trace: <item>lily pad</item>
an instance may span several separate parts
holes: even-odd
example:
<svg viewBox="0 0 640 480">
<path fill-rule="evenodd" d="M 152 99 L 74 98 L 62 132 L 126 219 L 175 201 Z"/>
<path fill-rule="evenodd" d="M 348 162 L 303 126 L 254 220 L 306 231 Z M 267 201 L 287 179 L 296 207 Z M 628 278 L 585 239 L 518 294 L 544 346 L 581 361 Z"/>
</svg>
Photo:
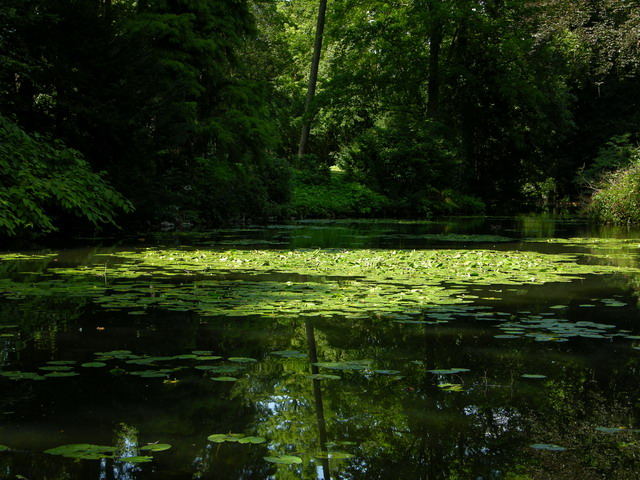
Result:
<svg viewBox="0 0 640 480">
<path fill-rule="evenodd" d="M 104 458 L 112 458 L 116 448 L 111 446 L 107 446 L 90 444 L 68 444 L 46 450 L 44 453 L 62 456 L 68 458 L 94 460 Z"/>
<path fill-rule="evenodd" d="M 256 436 L 249 436 L 239 439 L 237 443 L 244 444 L 258 444 L 265 443 L 266 439 L 262 437 Z"/>
<path fill-rule="evenodd" d="M 449 369 L 440 369 L 428 370 L 428 372 L 439 375 L 448 375 L 462 373 L 471 371 L 469 370 L 471 369 L 463 368 L 451 368 Z"/>
<path fill-rule="evenodd" d="M 141 451 L 160 452 L 168 450 L 173 446 L 169 444 L 156 443 L 158 444 L 151 444 L 144 446 L 140 448 Z"/>
<path fill-rule="evenodd" d="M 181 360 L 196 359 L 197 357 L 197 355 L 193 354 L 182 354 L 180 355 L 176 355 L 171 358 Z"/>
<path fill-rule="evenodd" d="M 54 378 L 58 378 L 69 377 L 78 376 L 79 374 L 75 372 L 52 372 L 44 375 L 45 377 Z"/>
<path fill-rule="evenodd" d="M 312 375 L 307 375 L 307 377 L 316 380 L 339 380 L 343 377 L 341 377 L 337 375 L 325 374 L 310 374 Z"/>
<path fill-rule="evenodd" d="M 559 452 L 565 451 L 568 450 L 564 447 L 555 444 L 535 443 L 536 444 L 531 444 L 530 447 L 537 450 L 541 450 Z"/>
<path fill-rule="evenodd" d="M 280 456 L 269 456 L 263 457 L 265 461 L 276 464 L 289 465 L 298 464 L 302 464 L 302 459 L 297 456 L 282 455 Z"/>
<path fill-rule="evenodd" d="M 102 368 L 107 366 L 107 364 L 102 362 L 86 362 L 88 363 L 83 363 L 81 366 L 85 368 Z"/>
<path fill-rule="evenodd" d="M 230 434 L 213 434 L 207 437 L 208 440 L 215 443 L 232 442 L 239 442 L 242 437 L 243 439 L 246 435 L 242 434 L 228 433 Z"/>
<path fill-rule="evenodd" d="M 228 360 L 232 362 L 239 363 L 256 363 L 257 361 L 256 359 L 247 357 L 229 357 Z"/>
</svg>

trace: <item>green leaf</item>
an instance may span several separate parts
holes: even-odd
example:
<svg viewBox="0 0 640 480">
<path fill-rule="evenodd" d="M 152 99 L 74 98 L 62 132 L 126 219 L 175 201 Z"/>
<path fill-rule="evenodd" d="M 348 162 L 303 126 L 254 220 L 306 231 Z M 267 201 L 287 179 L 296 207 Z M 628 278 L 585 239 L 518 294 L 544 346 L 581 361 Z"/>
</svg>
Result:
<svg viewBox="0 0 640 480">
<path fill-rule="evenodd" d="M 232 442 L 239 442 L 241 438 L 246 436 L 243 434 L 228 433 L 230 434 L 213 434 L 207 437 L 208 440 L 215 443 Z"/>
<path fill-rule="evenodd" d="M 156 444 L 151 444 L 141 447 L 140 450 L 143 451 L 160 452 L 165 451 L 173 447 L 169 444 L 158 443 Z"/>
<path fill-rule="evenodd" d="M 289 465 L 297 464 L 301 464 L 303 460 L 299 457 L 295 456 L 284 455 L 279 456 L 269 456 L 263 457 L 265 461 L 276 464 Z"/>
</svg>

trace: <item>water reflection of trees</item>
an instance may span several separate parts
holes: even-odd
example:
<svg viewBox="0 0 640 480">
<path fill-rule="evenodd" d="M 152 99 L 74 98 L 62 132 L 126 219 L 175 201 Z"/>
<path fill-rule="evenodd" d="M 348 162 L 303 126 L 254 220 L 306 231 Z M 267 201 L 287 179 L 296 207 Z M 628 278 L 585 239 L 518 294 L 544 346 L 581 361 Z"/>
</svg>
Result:
<svg viewBox="0 0 640 480">
<path fill-rule="evenodd" d="M 211 338 L 220 338 L 219 351 L 247 353 L 260 358 L 234 386 L 223 386 L 191 376 L 170 389 L 159 382 L 143 390 L 140 383 L 114 378 L 99 388 L 110 389 L 110 399 L 92 399 L 92 410 L 107 414 L 100 422 L 115 422 L 118 418 L 136 426 L 147 441 L 174 439 L 175 449 L 156 459 L 158 466 L 200 479 L 229 478 L 262 479 L 277 471 L 277 479 L 342 479 L 409 478 L 431 480 L 463 478 L 509 479 L 508 473 L 524 472 L 531 478 L 572 479 L 576 471 L 582 479 L 608 478 L 625 479 L 640 473 L 637 457 L 638 448 L 630 433 L 615 437 L 594 431 L 596 426 L 634 425 L 638 410 L 632 403 L 640 392 L 635 380 L 639 366 L 635 356 L 623 361 L 615 349 L 596 357 L 566 343 L 559 346 L 496 344 L 483 328 L 461 322 L 454 326 L 403 326 L 379 319 L 352 320 L 346 330 L 343 318 L 302 322 L 257 321 L 251 329 L 229 320 L 217 324 Z M 0 468 L 13 474 L 32 472 L 31 478 L 92 478 L 112 480 L 159 478 L 148 466 L 114 468 L 114 463 L 73 462 L 40 454 L 26 453 L 0 457 Z M 313 380 L 308 377 L 314 354 L 321 361 L 372 359 L 374 368 L 401 369 L 404 379 L 353 372 L 337 372 L 344 380 Z M 228 432 L 258 433 L 269 440 L 269 446 L 213 445 L 206 442 L 206 434 Z M 472 368 L 470 373 L 440 380 L 463 383 L 464 392 L 444 392 L 436 386 L 438 379 L 426 369 L 453 366 Z M 67 398 L 66 414 L 84 417 L 77 405 L 89 405 L 82 394 L 50 391 L 54 404 Z M 302 466 L 273 467 L 263 461 L 262 456 L 283 452 L 302 456 L 305 462 Z M 527 445 L 535 440 L 569 446 L 570 451 L 560 454 L 532 451 Z M 184 337 L 174 337 L 175 347 L 185 350 L 196 346 L 204 331 L 194 328 Z M 278 358 L 265 352 L 288 348 L 306 353 L 308 358 Z M 324 450 L 353 453 L 353 459 L 313 459 Z M 524 371 L 548 374 L 541 383 L 525 382 L 518 377 Z M 7 395 L 12 396 L 30 387 L 24 384 Z M 66 418 L 57 405 L 56 416 L 59 422 Z M 139 442 L 129 435 L 129 444 Z"/>
<path fill-rule="evenodd" d="M 420 368 L 405 373 L 408 378 L 397 382 L 383 378 L 367 377 L 356 373 L 342 373 L 346 380 L 320 382 L 307 379 L 308 363 L 298 359 L 289 359 L 282 363 L 282 370 L 266 369 L 276 373 L 269 390 L 243 391 L 244 398 L 255 402 L 259 411 L 257 428 L 276 445 L 303 456 L 309 462 L 305 468 L 280 470 L 278 478 L 320 478 L 318 468 L 329 468 L 311 457 L 323 443 L 355 454 L 354 459 L 331 462 L 331 477 L 336 478 L 414 478 L 427 479 L 472 478 L 506 478 L 507 473 L 526 470 L 535 478 L 549 478 L 544 470 L 555 470 L 559 478 L 571 471 L 582 471 L 584 478 L 592 478 L 598 472 L 607 471 L 610 478 L 627 478 L 628 472 L 640 473 L 640 466 L 629 450 L 621 455 L 628 461 L 616 462 L 598 452 L 590 453 L 593 442 L 612 447 L 615 443 L 594 428 L 602 425 L 633 424 L 636 411 L 628 401 L 630 381 L 619 372 L 608 378 L 596 378 L 594 367 L 580 357 L 558 353 L 554 365 L 541 367 L 535 348 L 528 353 L 508 348 L 485 348 L 480 341 L 473 355 L 455 350 L 455 333 L 447 341 L 440 337 L 406 338 L 410 345 L 402 346 L 402 335 L 365 321 L 353 326 L 359 340 L 367 339 L 359 345 L 346 345 L 344 331 L 337 342 L 344 348 L 337 349 L 328 342 L 337 326 L 330 321 L 322 321 L 318 327 L 319 335 L 309 336 L 310 344 L 316 341 L 320 360 L 375 358 L 378 363 L 390 362 L 401 352 L 423 352 L 427 361 L 452 362 L 449 366 L 473 365 L 483 370 L 464 379 L 465 393 L 445 393 L 436 388 L 434 376 Z M 571 446 L 570 451 L 561 455 L 536 452 L 527 447 L 532 440 Z M 532 367 L 544 368 L 550 379 L 540 386 L 524 383 L 518 376 Z M 296 345 L 312 330 L 300 325 L 291 344 Z M 612 374 L 613 363 L 603 369 Z"/>
</svg>

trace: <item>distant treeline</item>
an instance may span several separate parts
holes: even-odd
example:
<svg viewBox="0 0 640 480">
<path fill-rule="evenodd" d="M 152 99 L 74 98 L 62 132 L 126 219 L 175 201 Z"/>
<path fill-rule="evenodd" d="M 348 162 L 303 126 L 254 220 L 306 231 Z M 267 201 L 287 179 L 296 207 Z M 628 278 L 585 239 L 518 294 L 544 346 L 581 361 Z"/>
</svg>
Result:
<svg viewBox="0 0 640 480">
<path fill-rule="evenodd" d="M 446 213 L 500 213 L 570 206 L 596 191 L 591 211 L 605 220 L 633 222 L 640 204 L 638 136 L 640 129 L 640 1 L 634 0 L 362 0 L 328 0 L 317 92 L 306 115 L 304 109 L 319 0 L 4 0 L 0 5 L 0 236 L 115 223 L 138 230 L 157 228 L 161 224 L 203 227 L 238 221 L 303 216 L 389 215 L 422 217 Z M 301 124 L 312 123 L 307 155 L 297 156 Z"/>
</svg>

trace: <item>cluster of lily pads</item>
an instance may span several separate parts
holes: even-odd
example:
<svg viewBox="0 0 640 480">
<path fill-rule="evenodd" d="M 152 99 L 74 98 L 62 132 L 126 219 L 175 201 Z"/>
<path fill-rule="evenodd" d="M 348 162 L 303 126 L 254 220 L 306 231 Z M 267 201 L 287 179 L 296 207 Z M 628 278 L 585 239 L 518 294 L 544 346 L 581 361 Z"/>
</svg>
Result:
<svg viewBox="0 0 640 480">
<path fill-rule="evenodd" d="M 124 453 L 114 446 L 81 443 L 61 445 L 44 451 L 45 454 L 77 460 L 96 460 L 111 459 L 117 462 L 137 464 L 151 462 L 155 458 L 149 454 L 167 451 L 172 448 L 172 444 L 162 443 L 151 443 L 137 448 L 139 454 L 133 455 L 129 452 Z M 264 444 L 268 441 L 263 437 L 236 433 L 211 434 L 206 439 L 213 443 L 232 443 L 254 445 Z M 302 458 L 292 455 L 265 455 L 264 460 L 270 463 L 285 465 L 302 464 Z M 323 451 L 313 456 L 317 458 L 348 459 L 353 457 L 351 453 L 335 451 Z M 11 448 L 5 445 L 0 445 L 0 452 L 10 452 Z"/>
<path fill-rule="evenodd" d="M 215 434 L 208 436 L 208 440 L 214 443 L 227 443 L 250 444 L 262 444 L 267 441 L 264 437 L 248 435 L 236 433 L 228 433 L 224 434 Z M 295 465 L 303 463 L 303 459 L 296 455 L 283 455 L 272 455 L 263 457 L 265 461 L 275 464 L 284 465 Z M 312 455 L 317 459 L 323 459 L 330 458 L 336 460 L 340 460 L 352 458 L 355 455 L 345 452 L 329 450 Z"/>
<path fill-rule="evenodd" d="M 633 335 L 631 330 L 620 329 L 615 325 L 589 321 L 571 321 L 566 318 L 560 318 L 559 314 L 567 309 L 569 305 L 554 305 L 548 308 L 554 312 L 544 312 L 536 314 L 525 311 L 514 313 L 493 311 L 492 307 L 484 305 L 441 305 L 426 310 L 420 319 L 410 316 L 398 314 L 389 316 L 395 323 L 404 324 L 436 325 L 446 323 L 456 318 L 469 318 L 478 321 L 485 321 L 496 322 L 495 326 L 503 332 L 493 336 L 498 339 L 508 339 L 529 338 L 539 342 L 566 342 L 571 338 L 608 339 L 621 338 L 633 340 L 640 340 L 640 336 Z M 603 299 L 593 299 L 606 307 L 617 308 L 627 306 L 627 303 L 615 298 L 605 298 Z M 582 304 L 577 307 L 586 308 L 596 306 L 592 304 Z"/>
<path fill-rule="evenodd" d="M 123 462 L 136 464 L 141 463 L 147 463 L 153 461 L 153 456 L 149 455 L 124 455 L 119 453 L 117 447 L 91 444 L 68 444 L 46 450 L 44 453 L 57 456 L 79 460 L 92 460 L 113 459 L 119 462 Z M 141 453 L 148 453 L 163 452 L 173 447 L 169 444 L 154 443 L 143 446 L 139 448 Z"/>
<path fill-rule="evenodd" d="M 96 352 L 94 360 L 80 364 L 79 367 L 94 369 L 107 367 L 109 361 L 119 361 L 120 365 L 110 369 L 111 374 L 126 374 L 143 378 L 167 378 L 174 373 L 189 368 L 188 365 L 173 366 L 169 368 L 160 368 L 157 364 L 179 361 L 189 361 L 198 362 L 193 368 L 204 371 L 211 375 L 210 380 L 221 382 L 234 382 L 239 378 L 229 375 L 241 373 L 244 369 L 243 365 L 258 362 L 254 358 L 234 356 L 226 358 L 227 364 L 221 364 L 199 363 L 220 360 L 224 360 L 223 356 L 215 355 L 210 351 L 198 350 L 191 353 L 168 356 L 137 355 L 128 350 L 116 350 L 107 352 Z M 38 368 L 39 372 L 7 371 L 0 371 L 0 375 L 12 380 L 43 380 L 50 378 L 72 377 L 80 374 L 74 368 L 78 367 L 78 362 L 70 360 L 57 360 L 49 362 L 45 365 Z M 141 370 L 130 370 L 131 366 L 138 366 L 155 367 Z"/>
<path fill-rule="evenodd" d="M 505 333 L 493 337 L 501 339 L 512 339 L 524 337 L 529 337 L 539 342 L 566 342 L 571 338 L 575 337 L 598 339 L 621 337 L 635 339 L 628 331 L 620 331 L 613 333 L 617 329 L 615 325 L 586 321 L 573 322 L 563 318 L 552 318 L 540 315 L 530 315 L 514 321 L 507 321 L 497 326 Z"/>
<path fill-rule="evenodd" d="M 17 299 L 33 296 L 86 296 L 108 309 L 126 309 L 130 313 L 143 314 L 154 309 L 197 312 L 203 315 L 222 316 L 331 316 L 360 317 L 375 314 L 398 314 L 420 316 L 425 307 L 468 303 L 473 299 L 465 293 L 465 286 L 502 284 L 513 285 L 568 282 L 585 275 L 637 271 L 631 267 L 580 264 L 576 256 L 544 254 L 534 252 L 479 250 L 218 250 L 152 249 L 125 251 L 99 257 L 101 262 L 85 266 L 49 268 L 47 272 L 55 275 L 32 282 L 24 282 L 6 278 L 0 279 L 0 294 Z"/>
<path fill-rule="evenodd" d="M 109 362 L 116 362 L 108 371 L 115 375 L 127 375 L 143 378 L 160 378 L 167 379 L 178 372 L 192 368 L 206 373 L 209 380 L 221 382 L 234 382 L 238 380 L 237 374 L 244 372 L 246 365 L 255 363 L 259 360 L 248 357 L 232 356 L 226 358 L 220 355 L 215 355 L 210 350 L 197 350 L 190 353 L 167 356 L 138 355 L 128 350 L 114 350 L 106 352 L 96 352 L 93 361 L 81 363 L 71 360 L 53 360 L 38 368 L 38 372 L 10 371 L 0 371 L 0 375 L 12 380 L 44 380 L 51 378 L 73 377 L 81 374 L 74 368 L 91 369 L 101 369 L 109 366 Z M 399 370 L 374 368 L 372 359 L 354 359 L 352 360 L 315 362 L 311 364 L 319 369 L 338 372 L 356 372 L 368 377 L 375 375 L 397 380 L 404 378 Z M 271 355 L 285 359 L 307 359 L 307 354 L 294 350 L 271 351 Z M 427 370 L 431 373 L 438 375 L 457 374 L 470 371 L 465 368 L 451 368 Z M 313 373 L 305 376 L 315 380 L 341 380 L 341 375 L 327 373 Z M 147 367 L 146 369 L 130 369 L 134 366 Z M 225 363 L 212 363 L 221 360 Z M 167 362 L 171 365 L 163 367 Z M 174 366 L 177 361 L 180 365 Z"/>
<path fill-rule="evenodd" d="M 599 426 L 594 428 L 598 433 L 612 434 L 635 433 L 640 432 L 640 429 L 635 429 L 622 426 L 608 427 Z M 551 443 L 535 443 L 530 445 L 530 447 L 537 450 L 553 452 L 563 452 L 569 449 L 566 447 Z"/>
<path fill-rule="evenodd" d="M 78 460 L 96 460 L 111 459 L 118 462 L 137 464 L 151 462 L 154 458 L 151 453 L 163 452 L 171 449 L 172 445 L 164 443 L 152 443 L 139 447 L 139 455 L 119 452 L 117 447 L 84 443 L 82 444 L 67 444 L 45 450 L 46 454 Z M 259 436 L 236 433 L 220 433 L 207 436 L 207 440 L 213 443 L 235 443 L 243 445 L 259 445 L 267 442 L 266 438 Z M 283 454 L 264 456 L 264 460 L 270 463 L 282 465 L 295 465 L 302 464 L 303 460 L 300 456 Z M 340 460 L 354 458 L 353 454 L 346 452 L 328 450 L 317 453 L 313 457 L 317 459 L 331 459 Z M 608 434 L 635 433 L 640 430 L 622 426 L 610 427 L 599 426 L 594 429 L 598 432 Z M 529 445 L 532 449 L 556 453 L 567 451 L 566 447 L 552 443 L 536 443 Z M 438 386 L 443 390 L 453 392 L 462 391 L 462 384 L 443 383 Z M 10 452 L 11 448 L 5 445 L 0 445 L 0 452 Z"/>
</svg>

